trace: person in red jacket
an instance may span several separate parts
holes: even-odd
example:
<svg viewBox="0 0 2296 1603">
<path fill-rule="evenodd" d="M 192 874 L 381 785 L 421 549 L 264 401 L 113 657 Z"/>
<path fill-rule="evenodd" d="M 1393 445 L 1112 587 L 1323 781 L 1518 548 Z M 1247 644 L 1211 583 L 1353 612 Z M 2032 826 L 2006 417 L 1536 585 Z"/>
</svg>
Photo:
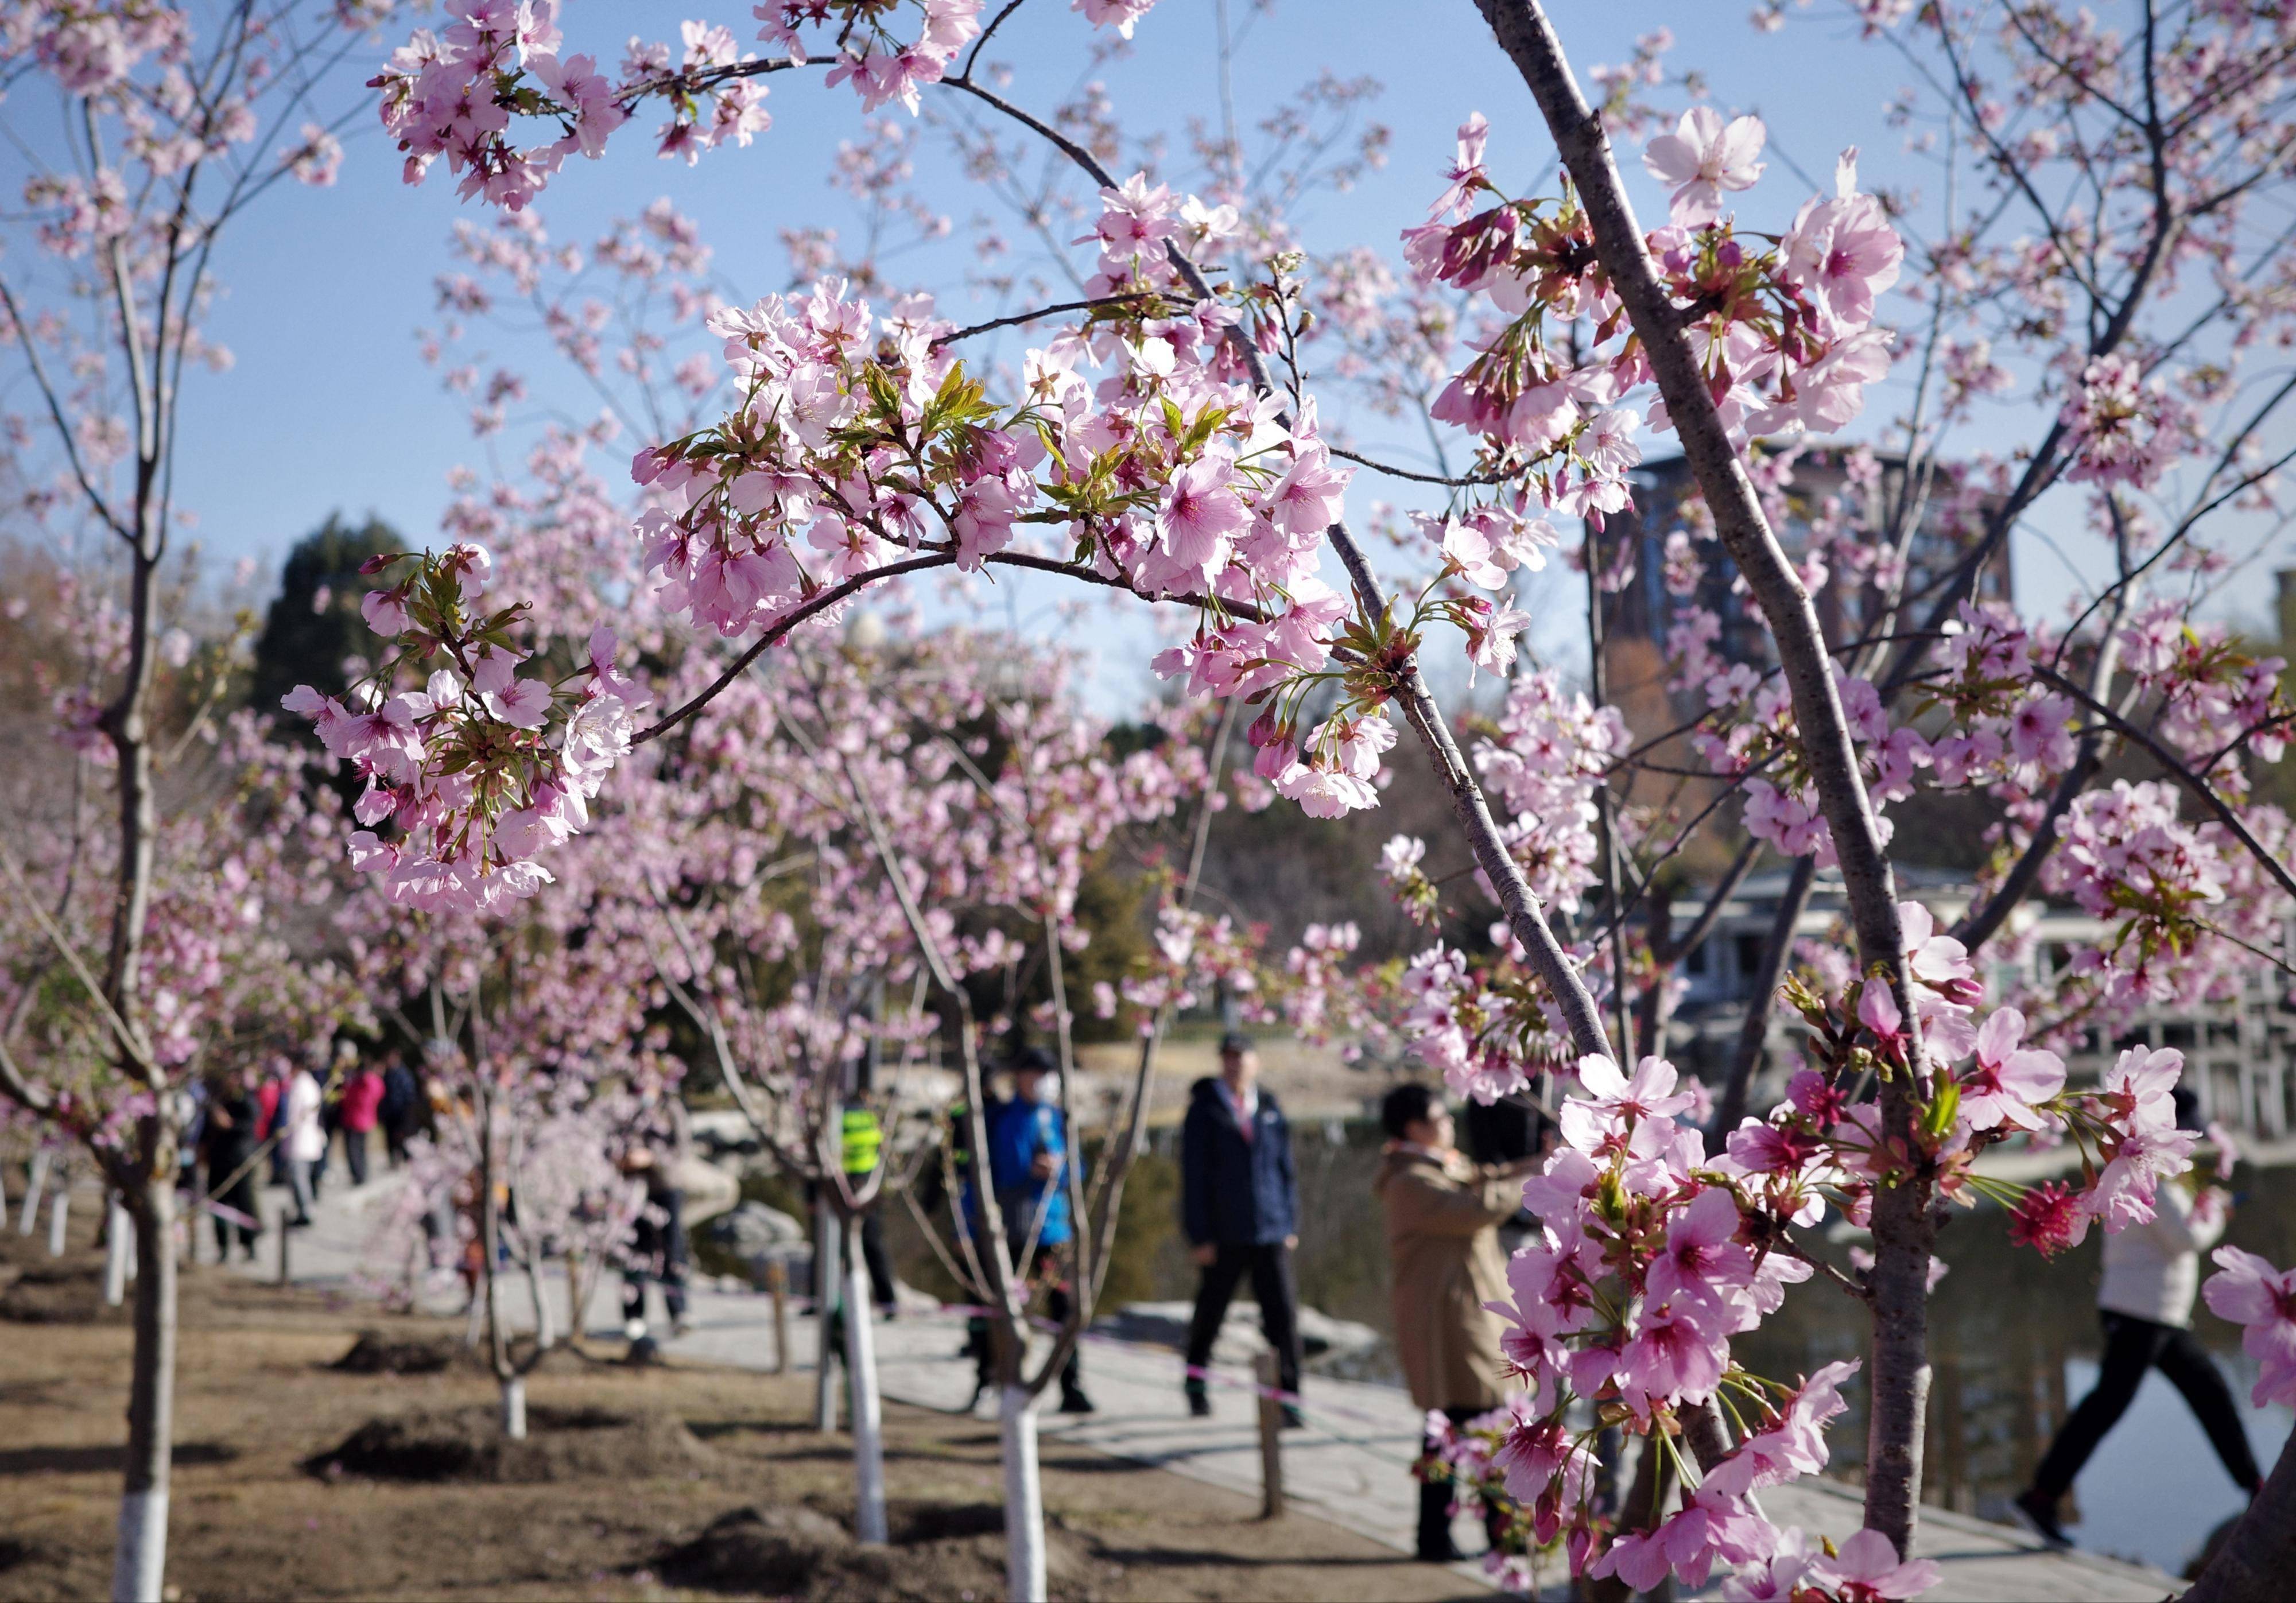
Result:
<svg viewBox="0 0 2296 1603">
<path fill-rule="evenodd" d="M 263 1075 L 255 1091 L 258 1121 L 256 1128 L 257 1140 L 268 1146 L 271 1184 L 283 1186 L 288 1184 L 283 1144 L 275 1139 L 279 1133 L 279 1117 L 285 1084 L 284 1079 L 275 1062 Z"/>
<path fill-rule="evenodd" d="M 370 1134 L 376 1126 L 385 1088 L 383 1076 L 370 1065 L 362 1063 L 348 1075 L 340 1091 L 339 1122 L 346 1158 L 354 1187 L 363 1186 L 367 1181 Z"/>
</svg>

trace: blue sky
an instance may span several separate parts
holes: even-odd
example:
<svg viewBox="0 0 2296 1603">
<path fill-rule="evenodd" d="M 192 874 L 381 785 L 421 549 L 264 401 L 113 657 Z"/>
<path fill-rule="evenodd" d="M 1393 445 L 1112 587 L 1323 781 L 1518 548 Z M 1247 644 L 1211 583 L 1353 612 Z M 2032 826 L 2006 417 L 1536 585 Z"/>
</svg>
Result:
<svg viewBox="0 0 2296 1603">
<path fill-rule="evenodd" d="M 195 380 L 178 462 L 179 502 L 197 511 L 209 550 L 266 564 L 331 511 L 380 514 L 417 538 L 435 529 L 452 466 L 480 461 L 460 403 L 417 358 L 414 330 L 435 320 L 432 286 L 455 220 L 479 217 L 441 177 L 409 189 L 378 128 L 363 116 L 334 189 L 286 190 L 241 222 L 219 255 L 225 291 L 210 326 L 237 357 L 230 372 Z M 1394 130 L 1390 163 L 1349 195 L 1319 195 L 1296 218 L 1311 245 L 1365 242 L 1392 255 L 1398 229 L 1422 221 L 1462 118 L 1478 109 L 1492 119 L 1492 169 L 1526 190 L 1551 163 L 1551 148 L 1527 93 L 1467 0 L 1403 7 L 1376 0 L 1284 0 L 1266 15 L 1230 0 L 1242 42 L 1234 73 L 1239 115 L 1247 127 L 1321 70 L 1379 78 L 1386 90 L 1368 113 Z M 1560 0 L 1551 8 L 1578 68 L 1628 58 L 1635 35 L 1665 25 L 1677 36 L 1669 69 L 1698 68 L 1716 104 L 1766 117 L 1775 166 L 1759 191 L 1762 221 L 1778 227 L 1808 189 L 1784 165 L 1824 179 L 1841 144 L 1861 144 L 1867 180 L 1925 187 L 1934 213 L 1937 187 L 1883 119 L 1884 104 L 1906 73 L 1888 48 L 1857 42 L 1856 25 L 1814 6 L 1777 36 L 1756 33 L 1737 1 L 1627 4 Z M 848 89 L 824 89 L 815 74 L 773 78 L 774 127 L 749 149 L 713 151 L 693 168 L 653 159 L 643 127 L 626 133 L 602 163 L 573 162 L 542 199 L 554 236 L 586 241 L 660 195 L 699 220 L 729 290 L 747 295 L 778 286 L 786 271 L 780 229 L 852 217 L 824 181 L 837 143 L 856 132 L 859 104 Z M 1014 63 L 1013 99 L 1045 111 L 1098 76 L 1128 126 L 1180 133 L 1191 115 L 1217 119 L 1214 0 L 1167 0 L 1144 21 L 1129 57 L 1092 67 L 1093 34 L 1058 0 L 1032 0 L 998 35 L 994 53 Z M 613 57 L 629 34 L 673 35 L 678 8 L 579 1 L 565 9 L 569 46 Z M 962 218 L 990 203 L 928 157 L 921 173 L 934 200 Z M 2030 600 L 2050 604 L 2067 585 L 2054 559 L 2030 543 L 2018 555 Z M 553 403 L 586 416 L 595 407 L 570 387 L 542 386 L 523 415 L 529 425 Z M 1620 153 L 1646 217 L 1659 216 L 1664 202 L 1629 148 Z M 704 13 L 750 36 L 746 4 Z M 962 268 L 919 259 L 917 277 L 955 282 Z M 1893 397 L 1881 389 L 1862 426 L 1887 417 Z M 960 295 L 943 302 L 960 319 L 970 310 Z"/>
</svg>

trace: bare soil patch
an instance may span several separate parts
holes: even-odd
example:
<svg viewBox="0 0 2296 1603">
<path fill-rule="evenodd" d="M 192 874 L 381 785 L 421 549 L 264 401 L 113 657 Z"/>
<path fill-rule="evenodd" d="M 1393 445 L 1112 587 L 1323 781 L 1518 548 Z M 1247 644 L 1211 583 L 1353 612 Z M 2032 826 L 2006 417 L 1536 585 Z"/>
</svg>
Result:
<svg viewBox="0 0 2296 1603">
<path fill-rule="evenodd" d="M 493 1433 L 496 1385 L 480 1367 L 456 1363 L 424 1374 L 336 1367 L 365 1329 L 394 1343 L 454 1343 L 455 1321 L 379 1320 L 373 1308 L 245 1280 L 206 1264 L 186 1270 L 168 1582 L 180 1603 L 258 1603 L 266 1599 L 696 1599 L 791 1597 L 823 1603 L 892 1599 L 980 1603 L 1004 1596 L 1001 1484 L 994 1424 L 890 1404 L 885 1415 L 893 1542 L 867 1550 L 853 1542 L 849 1440 L 810 1429 L 810 1374 L 780 1377 L 676 1362 L 638 1368 L 603 1362 L 556 1361 L 529 1379 L 529 1442 L 505 1444 Z M 1053 1595 L 1077 1603 L 1165 1603 L 1171 1599 L 1430 1599 L 1490 1594 L 1312 1517 L 1259 1522 L 1253 1501 L 1049 1439 L 1042 1445 Z M 0 1346 L 0 1603 L 100 1598 L 108 1591 L 130 1344 L 125 1321 L 14 1323 Z M 373 1452 L 440 1451 L 461 1468 L 408 1475 L 323 1467 L 357 1442 Z M 44 1242 L 0 1231 L 0 1267 L 48 1265 Z M 75 1230 L 77 1263 L 100 1270 L 81 1231 Z"/>
<path fill-rule="evenodd" d="M 1004 1509 L 996 1504 L 895 1505 L 888 1511 L 891 1542 L 882 1546 L 859 1546 L 845 1525 L 808 1507 L 748 1507 L 723 1515 L 692 1540 L 669 1549 L 654 1567 L 662 1580 L 710 1592 L 782 1591 L 806 1603 L 860 1603 L 865 1599 L 990 1599 L 1002 1595 L 1004 1584 Z M 1063 1599 L 1104 1596 L 1122 1582 L 1121 1567 L 1098 1558 L 1093 1546 L 1056 1517 L 1048 1521 L 1046 1562 L 1049 1591 Z"/>
<path fill-rule="evenodd" d="M 385 1415 L 365 1421 L 335 1446 L 307 1461 L 313 1474 L 418 1482 L 471 1481 L 534 1484 L 594 1478 L 699 1477 L 718 1467 L 718 1456 L 677 1419 L 652 1411 L 627 1415 L 594 1407 L 529 1407 L 529 1436 L 516 1442 L 504 1437 L 495 1408 L 478 1406 Z"/>
</svg>

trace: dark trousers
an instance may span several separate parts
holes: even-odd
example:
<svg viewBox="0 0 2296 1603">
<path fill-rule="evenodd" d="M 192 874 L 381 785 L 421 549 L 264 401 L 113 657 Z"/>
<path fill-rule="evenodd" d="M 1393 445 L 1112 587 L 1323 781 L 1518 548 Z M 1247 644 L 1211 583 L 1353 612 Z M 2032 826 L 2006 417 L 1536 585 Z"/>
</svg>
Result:
<svg viewBox="0 0 2296 1603">
<path fill-rule="evenodd" d="M 995 1384 L 994 1341 L 987 1318 L 969 1320 L 967 1349 L 975 1358 L 977 1385 L 985 1389 Z M 1064 1324 L 1074 1306 L 1067 1282 L 1053 1278 L 1045 1281 L 1046 1315 L 1055 1324 Z M 1032 1279 L 1041 1279 L 1057 1272 L 1059 1256 L 1056 1247 L 1037 1244 L 1029 1270 Z M 1061 1383 L 1064 1395 L 1081 1389 L 1080 1344 L 1071 1347 L 1062 1370 Z"/>
<path fill-rule="evenodd" d="M 313 1197 L 316 1198 L 324 1186 L 330 1163 L 333 1137 L 340 1126 L 333 1103 L 324 1104 L 321 1114 L 322 1151 L 311 1165 L 310 1180 Z"/>
<path fill-rule="evenodd" d="M 213 1199 L 219 1205 L 244 1215 L 244 1223 L 218 1213 L 211 1215 L 220 1260 L 228 1261 L 231 1242 L 235 1235 L 247 1256 L 252 1259 L 258 1230 L 259 1208 L 254 1165 L 243 1165 L 246 1170 Z M 232 1169 L 243 1167 L 241 1163 L 233 1163 Z"/>
<path fill-rule="evenodd" d="M 1296 1283 L 1289 1248 L 1281 1241 L 1267 1244 L 1219 1243 L 1214 1263 L 1202 1270 L 1189 1333 L 1185 1361 L 1191 1370 L 1206 1368 L 1238 1284 L 1248 1272 L 1260 1312 L 1262 1329 L 1278 1362 L 1279 1388 L 1296 1396 L 1300 1390 L 1300 1342 L 1298 1331 Z M 1190 1386 L 1201 1386 L 1201 1379 L 1191 1375 Z"/>
<path fill-rule="evenodd" d="M 674 1324 L 683 1319 L 685 1312 L 687 1245 L 682 1222 L 683 1191 L 674 1190 L 651 1196 L 636 1223 L 630 1255 L 624 1272 L 623 1307 L 626 1320 L 644 1320 L 648 1282 L 660 1281 L 666 1312 Z"/>
<path fill-rule="evenodd" d="M 2204 1429 L 2226 1468 L 2243 1489 L 2253 1493 L 2261 1479 L 2230 1390 L 2206 1351 L 2189 1330 L 2108 1311 L 2101 1314 L 2105 1346 L 2096 1386 L 2072 1411 L 2042 1460 L 2033 1480 L 2034 1490 L 2051 1501 L 2063 1496 L 2100 1442 L 2129 1407 L 2148 1369 L 2156 1368 L 2177 1387 Z"/>
<path fill-rule="evenodd" d="M 345 1127 L 340 1133 L 348 1168 L 353 1187 L 362 1187 L 367 1182 L 369 1157 L 369 1132 Z"/>
<path fill-rule="evenodd" d="M 1421 1559 L 1448 1561 L 1457 1556 L 1450 1534 L 1453 1502 L 1477 1495 L 1472 1489 L 1459 1487 L 1447 1478 L 1427 1474 L 1421 1480 L 1415 1549 Z M 1486 1503 L 1482 1511 L 1487 1534 L 1493 1547 L 1497 1546 L 1506 1521 L 1505 1512 Z M 1447 1407 L 1440 1411 L 1456 1426 L 1490 1411 L 1483 1406 Z M 1423 1441 L 1423 1452 L 1431 1463 L 1437 1442 L 1431 1436 Z"/>
<path fill-rule="evenodd" d="M 881 1306 L 890 1307 L 897 1303 L 895 1280 L 884 1239 L 881 1209 L 873 1209 L 863 1217 L 859 1234 L 864 1262 L 871 1288 L 873 1300 Z"/>
</svg>

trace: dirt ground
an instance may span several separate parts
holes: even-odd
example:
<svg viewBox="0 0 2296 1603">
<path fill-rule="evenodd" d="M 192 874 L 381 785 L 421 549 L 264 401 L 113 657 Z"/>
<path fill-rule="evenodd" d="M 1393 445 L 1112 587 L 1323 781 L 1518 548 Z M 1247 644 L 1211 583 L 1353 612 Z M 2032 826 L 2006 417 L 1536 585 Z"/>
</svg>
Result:
<svg viewBox="0 0 2296 1603">
<path fill-rule="evenodd" d="M 994 1423 L 892 1404 L 885 1419 L 894 1543 L 864 1550 L 850 1541 L 850 1468 L 846 1440 L 810 1429 L 810 1379 L 682 1364 L 636 1369 L 557 1354 L 529 1380 L 531 1440 L 506 1445 L 490 1429 L 495 1386 L 474 1365 L 432 1362 L 452 1331 L 318 1295 L 255 1285 L 203 1265 L 186 1271 L 169 1575 L 171 1599 L 678 1599 L 792 1597 L 820 1603 L 882 1599 L 988 1599 L 1003 1596 L 1000 1486 Z M 0 1233 L 0 1602 L 103 1597 L 108 1582 L 130 1345 L 125 1319 L 100 1304 L 89 1221 L 75 1221 L 75 1251 L 60 1264 L 10 1223 Z M 1046 1439 L 1043 1456 L 1054 1595 L 1076 1599 L 1422 1599 L 1490 1594 L 1324 1522 L 1296 1514 L 1269 1524 L 1235 1494 Z M 366 1329 L 383 1337 L 385 1352 L 340 1367 Z"/>
</svg>

